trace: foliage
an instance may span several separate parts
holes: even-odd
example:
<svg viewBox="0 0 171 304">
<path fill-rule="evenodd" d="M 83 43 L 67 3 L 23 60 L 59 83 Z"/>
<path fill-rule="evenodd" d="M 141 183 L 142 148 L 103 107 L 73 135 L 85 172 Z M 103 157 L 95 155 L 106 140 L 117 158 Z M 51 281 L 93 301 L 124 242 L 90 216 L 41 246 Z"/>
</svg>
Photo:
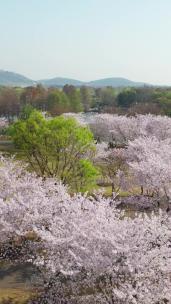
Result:
<svg viewBox="0 0 171 304">
<path fill-rule="evenodd" d="M 89 111 L 92 105 L 93 101 L 91 92 L 89 88 L 85 86 L 82 86 L 80 89 L 81 102 L 84 108 L 84 112 L 85 112 Z"/>
<path fill-rule="evenodd" d="M 19 97 L 15 89 L 11 88 L 3 88 L 0 93 L 0 116 L 2 116 L 8 118 L 8 120 L 13 120 L 13 118 L 16 114 L 16 117 L 19 113 L 20 106 Z"/>
<path fill-rule="evenodd" d="M 19 118 L 22 120 L 27 120 L 33 111 L 34 109 L 30 104 L 26 104 L 21 110 Z"/>
<path fill-rule="evenodd" d="M 136 98 L 136 94 L 135 90 L 129 89 L 126 90 L 118 94 L 117 99 L 117 103 L 119 107 L 121 107 L 125 108 L 130 107 L 134 102 L 135 104 Z"/>
<path fill-rule="evenodd" d="M 37 86 L 33 86 L 22 88 L 16 88 L 0 87 L 0 116 L 4 116 L 10 120 L 12 120 L 20 115 L 22 108 L 27 104 L 41 111 L 49 112 L 53 116 L 69 112 L 77 113 L 81 111 L 93 111 L 101 113 L 103 112 L 107 113 L 128 114 L 131 116 L 138 114 L 147 114 L 166 115 L 171 116 L 171 88 L 165 88 L 147 87 L 147 86 L 136 88 L 114 88 L 109 86 L 105 87 L 97 88 L 84 86 L 78 87 L 71 85 L 66 85 L 62 88 L 58 88 L 52 87 L 46 88 L 39 84 Z"/>
<path fill-rule="evenodd" d="M 80 91 L 75 88 L 74 86 L 70 85 L 65 85 L 63 88 L 63 92 L 68 96 L 72 109 L 75 112 L 81 112 L 83 109 L 83 107 L 81 103 L 80 96 Z"/>
<path fill-rule="evenodd" d="M 11 128 L 11 134 L 15 144 L 24 154 L 33 170 L 35 170 L 39 175 L 44 176 L 57 177 L 62 180 L 63 183 L 71 186 L 71 190 L 83 191 L 89 188 L 93 187 L 95 181 L 98 173 L 96 169 L 93 166 L 90 160 L 95 151 L 95 148 L 93 136 L 91 132 L 87 127 L 81 126 L 72 118 L 66 118 L 61 116 L 53 119 L 47 120 L 37 111 L 32 111 L 28 119 L 22 120 L 18 120 Z"/>
<path fill-rule="evenodd" d="M 70 102 L 67 96 L 64 92 L 60 92 L 59 90 L 53 90 L 49 95 L 48 97 L 47 108 L 51 115 L 55 116 L 61 114 L 61 113 L 69 111 L 72 106 L 71 107 Z"/>
</svg>

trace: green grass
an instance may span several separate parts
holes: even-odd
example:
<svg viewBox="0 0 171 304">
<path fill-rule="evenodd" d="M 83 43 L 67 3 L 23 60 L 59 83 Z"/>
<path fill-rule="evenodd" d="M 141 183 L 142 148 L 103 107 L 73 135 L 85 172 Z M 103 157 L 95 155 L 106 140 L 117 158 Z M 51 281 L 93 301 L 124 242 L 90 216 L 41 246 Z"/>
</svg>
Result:
<svg viewBox="0 0 171 304">
<path fill-rule="evenodd" d="M 135 188 L 131 189 L 131 191 L 122 191 L 124 190 L 119 191 L 119 196 L 122 197 L 128 197 L 128 196 L 140 194 L 140 189 L 137 187 L 133 187 Z M 99 186 L 99 187 L 97 186 L 96 190 L 104 189 L 104 194 L 107 198 L 108 197 L 112 196 L 112 187 L 110 186 L 102 186 L 104 187 Z"/>
</svg>

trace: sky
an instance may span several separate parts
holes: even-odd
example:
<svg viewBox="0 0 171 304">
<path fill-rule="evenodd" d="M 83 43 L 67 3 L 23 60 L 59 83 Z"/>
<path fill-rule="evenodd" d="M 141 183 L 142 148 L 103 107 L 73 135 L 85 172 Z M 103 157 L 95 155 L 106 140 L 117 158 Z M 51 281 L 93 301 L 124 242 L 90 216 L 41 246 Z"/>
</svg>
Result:
<svg viewBox="0 0 171 304">
<path fill-rule="evenodd" d="M 58 77 L 64 77 L 73 78 L 86 81 L 109 77 L 124 77 L 136 81 L 142 81 L 154 84 L 162 84 L 171 85 L 171 0 L 0 0 L 0 27 L 1 31 L 0 44 L 0 69 L 11 71 L 23 74 L 28 77 L 36 80 L 40 79 Z"/>
</svg>

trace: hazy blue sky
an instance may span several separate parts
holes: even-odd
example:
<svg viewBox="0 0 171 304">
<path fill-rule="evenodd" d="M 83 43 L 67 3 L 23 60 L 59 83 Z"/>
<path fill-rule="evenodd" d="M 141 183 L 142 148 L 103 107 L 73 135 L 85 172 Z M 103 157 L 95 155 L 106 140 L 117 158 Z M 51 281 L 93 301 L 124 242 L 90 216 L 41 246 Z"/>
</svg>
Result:
<svg viewBox="0 0 171 304">
<path fill-rule="evenodd" d="M 35 79 L 53 77 L 57 76 L 68 77 L 84 80 L 96 79 L 106 77 L 125 77 L 134 80 L 162 84 L 171 84 L 171 0 L 0 0 L 0 27 L 1 31 L 0 44 L 0 69 L 4 69 L 24 74 L 29 77 Z"/>
</svg>

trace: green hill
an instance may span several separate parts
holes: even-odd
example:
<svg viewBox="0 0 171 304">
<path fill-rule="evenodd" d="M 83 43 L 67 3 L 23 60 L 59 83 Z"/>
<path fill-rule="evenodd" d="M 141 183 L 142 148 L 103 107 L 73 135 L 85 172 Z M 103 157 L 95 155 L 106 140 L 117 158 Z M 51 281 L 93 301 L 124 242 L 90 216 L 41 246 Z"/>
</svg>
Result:
<svg viewBox="0 0 171 304">
<path fill-rule="evenodd" d="M 22 75 L 15 73 L 7 71 L 1 70 L 0 71 L 0 85 L 3 86 L 17 86 L 22 87 L 31 86 L 35 84 L 36 83 L 32 80 Z"/>
<path fill-rule="evenodd" d="M 69 85 L 73 85 L 79 87 L 83 85 L 92 87 L 97 88 L 110 86 L 113 87 L 140 87 L 146 85 L 145 83 L 141 82 L 135 82 L 128 79 L 122 78 L 112 77 L 114 78 L 107 78 L 85 82 L 82 81 L 69 78 L 57 77 L 50 79 L 44 79 L 36 81 L 30 79 L 20 74 L 12 72 L 1 70 L 0 71 L 0 86 L 15 86 L 22 87 L 33 86 L 37 84 L 41 84 L 46 87 L 62 87 L 67 84 Z"/>
</svg>

